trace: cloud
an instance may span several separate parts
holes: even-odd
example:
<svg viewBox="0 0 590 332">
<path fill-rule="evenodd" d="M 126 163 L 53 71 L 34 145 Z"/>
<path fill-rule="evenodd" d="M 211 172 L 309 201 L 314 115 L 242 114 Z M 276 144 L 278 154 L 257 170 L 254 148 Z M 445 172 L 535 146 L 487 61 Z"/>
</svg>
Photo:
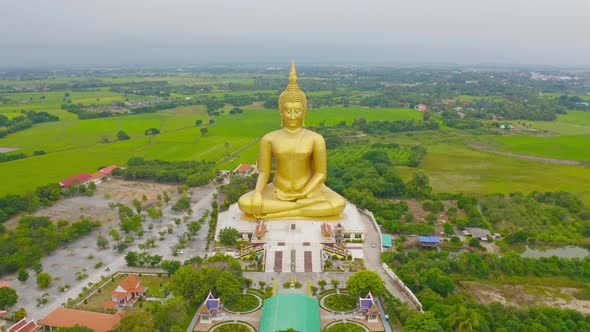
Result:
<svg viewBox="0 0 590 332">
<path fill-rule="evenodd" d="M 313 62 L 436 62 L 469 63 L 491 62 L 504 63 L 587 64 L 590 57 L 590 40 L 586 35 L 590 28 L 590 1 L 584 0 L 368 0 L 364 1 L 348 0 L 305 0 L 295 1 L 273 0 L 173 0 L 165 1 L 143 0 L 33 0 L 25 1 L 9 0 L 0 4 L 0 31 L 4 31 L 1 40 L 0 65 L 38 64 L 203 63 L 243 61 L 248 62 L 280 62 L 297 55 Z"/>
</svg>

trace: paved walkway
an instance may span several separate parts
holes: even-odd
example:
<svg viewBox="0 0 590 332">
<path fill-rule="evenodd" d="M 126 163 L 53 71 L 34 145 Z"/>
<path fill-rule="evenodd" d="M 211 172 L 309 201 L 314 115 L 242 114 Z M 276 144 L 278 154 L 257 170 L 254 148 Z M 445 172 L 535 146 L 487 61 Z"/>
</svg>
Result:
<svg viewBox="0 0 590 332">
<path fill-rule="evenodd" d="M 383 268 L 380 256 L 381 255 L 381 251 L 379 247 L 381 242 L 378 231 L 375 228 L 374 224 L 366 214 L 362 213 L 361 214 L 363 221 L 367 230 L 374 230 L 372 231 L 368 231 L 366 235 L 366 239 L 364 243 L 365 261 L 365 267 L 369 270 L 377 272 L 380 276 L 389 292 L 396 297 L 412 306 L 413 306 L 413 303 L 397 286 Z M 375 247 L 371 246 L 375 243 Z"/>
</svg>

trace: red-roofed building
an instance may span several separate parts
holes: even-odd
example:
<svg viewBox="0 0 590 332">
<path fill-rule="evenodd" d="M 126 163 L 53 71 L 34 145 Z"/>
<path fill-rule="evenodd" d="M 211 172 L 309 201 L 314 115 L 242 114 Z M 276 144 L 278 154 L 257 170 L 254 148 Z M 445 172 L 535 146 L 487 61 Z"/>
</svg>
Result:
<svg viewBox="0 0 590 332">
<path fill-rule="evenodd" d="M 88 173 L 84 172 L 84 173 L 79 174 L 65 179 L 60 181 L 59 183 L 62 187 L 66 188 L 73 185 L 84 184 L 85 184 L 92 180 L 92 176 Z"/>
<path fill-rule="evenodd" d="M 415 110 L 420 111 L 427 111 L 428 109 L 427 105 L 423 104 L 419 104 L 415 106 Z"/>
<path fill-rule="evenodd" d="M 98 184 L 102 182 L 104 177 L 110 176 L 113 170 L 119 167 L 115 165 L 111 165 L 111 166 L 106 167 L 96 172 L 91 174 L 92 180 L 96 184 Z"/>
<path fill-rule="evenodd" d="M 106 332 L 111 330 L 119 324 L 121 317 L 116 314 L 109 314 L 71 309 L 60 307 L 52 312 L 39 322 L 41 326 L 46 327 L 46 330 L 52 331 L 56 328 L 62 328 L 75 327 L 76 325 L 86 327 L 98 332 Z"/>
<path fill-rule="evenodd" d="M 101 169 L 100 172 L 104 174 L 105 175 L 110 175 L 114 169 L 120 168 L 119 167 L 115 165 L 112 165 Z"/>
<path fill-rule="evenodd" d="M 9 328 L 8 328 L 7 332 L 30 332 L 39 331 L 41 328 L 35 321 L 31 320 L 32 321 L 28 321 L 26 320 L 28 319 L 24 318 L 18 322 Z"/>
<path fill-rule="evenodd" d="M 142 286 L 139 280 L 136 276 L 132 274 L 128 274 L 127 276 L 112 293 L 111 301 L 106 302 L 103 304 L 103 308 L 108 309 L 120 309 L 133 306 L 139 297 L 143 297 L 145 292 L 148 291 L 146 287 Z"/>
<path fill-rule="evenodd" d="M 257 169 L 256 165 L 248 164 L 241 164 L 233 170 L 233 174 L 238 175 L 248 176 L 253 174 L 255 173 Z"/>
</svg>

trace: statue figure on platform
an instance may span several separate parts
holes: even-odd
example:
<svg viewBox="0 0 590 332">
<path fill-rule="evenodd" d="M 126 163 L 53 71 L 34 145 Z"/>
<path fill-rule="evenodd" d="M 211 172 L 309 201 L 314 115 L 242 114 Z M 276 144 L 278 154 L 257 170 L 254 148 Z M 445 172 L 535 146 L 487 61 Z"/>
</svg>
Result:
<svg viewBox="0 0 590 332">
<path fill-rule="evenodd" d="M 339 215 L 345 208 L 346 200 L 324 184 L 327 176 L 326 145 L 323 137 L 319 134 L 308 130 L 304 128 L 307 105 L 306 97 L 297 82 L 297 76 L 294 63 L 292 63 L 289 78 L 289 84 L 279 97 L 279 110 L 283 128 L 265 135 L 261 138 L 258 166 L 259 173 L 255 189 L 240 197 L 238 204 L 241 210 L 245 213 L 259 219 L 327 217 Z M 272 183 L 268 183 L 271 171 L 273 157 L 275 158 L 276 168 Z"/>
</svg>

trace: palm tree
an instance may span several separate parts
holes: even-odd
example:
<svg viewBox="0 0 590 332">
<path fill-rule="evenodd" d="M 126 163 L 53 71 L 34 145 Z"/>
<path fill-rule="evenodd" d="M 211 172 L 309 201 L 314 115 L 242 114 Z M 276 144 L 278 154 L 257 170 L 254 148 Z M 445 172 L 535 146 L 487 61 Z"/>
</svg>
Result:
<svg viewBox="0 0 590 332">
<path fill-rule="evenodd" d="M 457 332 L 472 332 L 479 327 L 480 323 L 478 313 L 474 310 L 459 306 L 453 313 L 450 317 L 451 324 Z"/>
</svg>

